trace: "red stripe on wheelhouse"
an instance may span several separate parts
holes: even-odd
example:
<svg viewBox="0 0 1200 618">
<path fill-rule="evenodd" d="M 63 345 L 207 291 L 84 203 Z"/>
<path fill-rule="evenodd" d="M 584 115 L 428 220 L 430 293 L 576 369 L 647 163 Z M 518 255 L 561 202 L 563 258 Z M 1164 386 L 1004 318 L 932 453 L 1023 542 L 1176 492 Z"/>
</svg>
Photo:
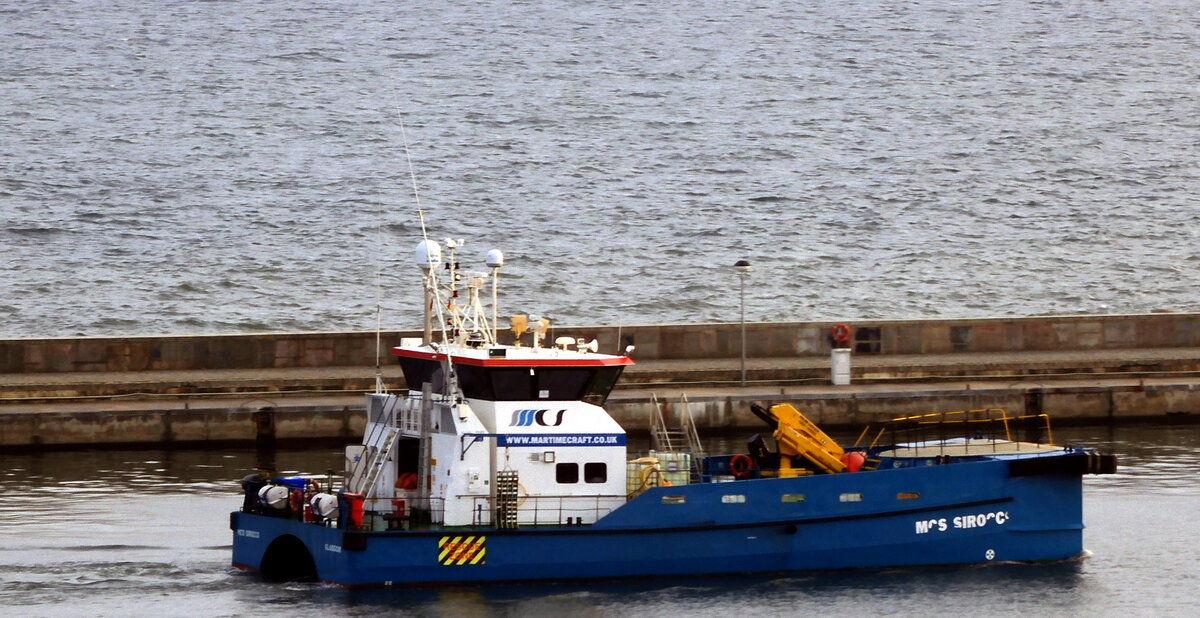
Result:
<svg viewBox="0 0 1200 618">
<path fill-rule="evenodd" d="M 608 366 L 633 365 L 634 361 L 627 357 L 610 356 L 601 358 L 576 358 L 572 359 L 558 358 L 509 358 L 505 357 L 489 358 L 479 358 L 467 356 L 450 355 L 454 363 L 491 367 L 520 366 L 526 367 L 547 366 Z M 441 361 L 447 358 L 446 353 L 424 352 L 398 348 L 393 348 L 392 355 L 421 359 Z"/>
</svg>

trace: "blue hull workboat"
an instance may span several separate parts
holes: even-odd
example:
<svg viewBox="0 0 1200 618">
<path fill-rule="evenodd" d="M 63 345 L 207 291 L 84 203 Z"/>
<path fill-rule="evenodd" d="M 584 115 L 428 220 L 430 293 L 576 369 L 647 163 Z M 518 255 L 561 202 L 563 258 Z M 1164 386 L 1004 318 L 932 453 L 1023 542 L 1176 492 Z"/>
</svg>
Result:
<svg viewBox="0 0 1200 618">
<path fill-rule="evenodd" d="M 409 388 L 404 396 L 378 390 L 369 396 L 363 443 L 347 447 L 345 473 L 336 492 L 331 478 L 251 476 L 243 480 L 244 506 L 231 514 L 234 565 L 274 580 L 316 580 L 354 587 L 767 573 L 809 570 L 1061 560 L 1082 553 L 1082 474 L 1114 472 L 1115 458 L 1080 447 L 1053 447 L 1046 417 L 1013 417 L 999 410 L 977 410 L 897 419 L 867 428 L 855 445 L 843 448 L 787 403 L 751 409 L 771 430 L 772 443 L 755 435 L 744 454 L 704 455 L 693 437 L 686 448 L 664 448 L 630 460 L 623 428 L 601 407 L 625 366 L 633 363 L 627 355 L 600 354 L 596 342 L 562 336 L 545 346 L 548 321 L 534 316 L 514 316 L 509 341 L 501 345 L 495 310 L 488 317 L 479 298 L 488 274 L 461 271 L 456 254 L 463 241 L 447 241 L 444 263 L 440 245 L 425 241 L 417 248 L 417 262 L 425 271 L 426 336 L 394 348 Z M 504 258 L 494 250 L 487 255 L 493 284 Z M 440 340 L 433 340 L 433 321 L 442 324 Z"/>
</svg>

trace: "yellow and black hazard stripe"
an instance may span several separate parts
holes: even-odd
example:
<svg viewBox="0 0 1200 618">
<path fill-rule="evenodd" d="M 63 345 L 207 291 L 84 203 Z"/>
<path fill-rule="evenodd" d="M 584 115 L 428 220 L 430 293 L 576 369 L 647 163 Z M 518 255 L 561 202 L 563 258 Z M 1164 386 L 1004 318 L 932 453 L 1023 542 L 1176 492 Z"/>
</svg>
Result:
<svg viewBox="0 0 1200 618">
<path fill-rule="evenodd" d="M 485 565 L 486 547 L 486 536 L 446 536 L 440 538 L 438 544 L 439 555 L 438 564 L 451 566 L 474 565 Z"/>
</svg>

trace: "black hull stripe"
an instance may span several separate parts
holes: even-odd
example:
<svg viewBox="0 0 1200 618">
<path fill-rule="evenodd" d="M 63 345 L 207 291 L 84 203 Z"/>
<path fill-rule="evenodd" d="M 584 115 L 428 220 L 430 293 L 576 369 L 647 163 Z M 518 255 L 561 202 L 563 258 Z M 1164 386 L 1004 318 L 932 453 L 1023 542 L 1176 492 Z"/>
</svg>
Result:
<svg viewBox="0 0 1200 618">
<path fill-rule="evenodd" d="M 344 536 L 389 538 L 394 537 L 442 537 L 449 533 L 484 532 L 489 536 L 519 536 L 601 534 L 646 534 L 691 532 L 743 528 L 747 529 L 795 525 L 807 525 L 843 521 L 851 521 L 910 515 L 944 510 L 977 507 L 1012 502 L 1012 497 L 1000 498 L 882 512 L 851 515 L 818 517 L 756 522 L 721 524 L 702 524 L 686 526 L 645 528 L 597 528 L 586 526 L 571 528 L 533 529 L 528 528 L 522 529 L 472 528 L 434 530 L 361 532 L 345 531 Z"/>
</svg>

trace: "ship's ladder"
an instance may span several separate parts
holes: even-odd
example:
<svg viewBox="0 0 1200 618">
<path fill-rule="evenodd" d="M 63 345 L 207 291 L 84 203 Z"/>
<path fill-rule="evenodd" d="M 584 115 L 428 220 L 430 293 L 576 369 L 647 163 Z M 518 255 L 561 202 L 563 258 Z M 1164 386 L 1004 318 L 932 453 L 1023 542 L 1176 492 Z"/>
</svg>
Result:
<svg viewBox="0 0 1200 618">
<path fill-rule="evenodd" d="M 659 402 L 656 395 L 652 393 L 651 436 L 653 450 L 661 452 L 675 452 L 674 443 L 682 444 L 686 439 L 685 432 L 681 429 L 676 430 L 668 429 L 662 411 L 663 403 Z"/>
<path fill-rule="evenodd" d="M 658 452 L 676 452 L 676 447 L 684 448 L 684 452 L 690 453 L 691 467 L 693 476 L 698 477 L 700 473 L 701 463 L 705 454 L 698 433 L 686 394 L 681 396 L 678 415 L 679 419 L 679 429 L 672 429 L 667 427 L 663 411 L 664 404 L 657 399 L 656 395 L 652 393 L 652 415 L 651 420 L 652 448 Z"/>
<path fill-rule="evenodd" d="M 375 490 L 376 481 L 387 462 L 391 451 L 400 436 L 400 432 L 394 428 L 390 428 L 387 433 L 382 445 L 374 454 L 368 463 L 367 473 L 357 491 L 367 499 L 371 498 Z"/>
<path fill-rule="evenodd" d="M 369 430 L 364 439 L 361 453 L 355 455 L 353 460 L 348 460 L 346 471 L 345 486 L 347 491 L 353 492 L 364 487 L 363 481 L 371 464 L 374 460 L 374 452 L 379 449 L 374 445 L 379 444 L 381 439 L 385 437 L 388 431 L 393 431 L 394 421 L 384 404 L 386 396 L 371 394 L 367 396 L 366 410 Z"/>
<path fill-rule="evenodd" d="M 681 430 L 685 433 L 689 450 L 691 453 L 692 473 L 695 479 L 698 479 L 701 473 L 701 466 L 705 453 L 701 443 L 688 400 L 685 393 L 681 398 L 682 409 L 681 420 Z"/>
</svg>

